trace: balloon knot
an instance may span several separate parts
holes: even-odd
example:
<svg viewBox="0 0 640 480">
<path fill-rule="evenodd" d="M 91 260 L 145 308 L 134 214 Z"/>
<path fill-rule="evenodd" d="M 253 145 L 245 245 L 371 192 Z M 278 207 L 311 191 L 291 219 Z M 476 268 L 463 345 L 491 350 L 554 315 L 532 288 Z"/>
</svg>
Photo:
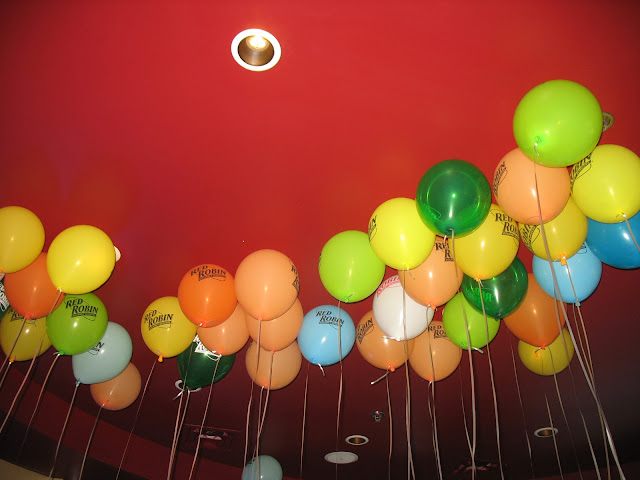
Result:
<svg viewBox="0 0 640 480">
<path fill-rule="evenodd" d="M 389 371 L 393 373 L 394 371 L 395 373 L 395 369 L 394 367 L 390 367 L 389 370 Z"/>
<path fill-rule="evenodd" d="M 567 261 L 565 256 L 563 256 L 562 258 L 561 256 L 560 262 L 562 266 L 566 266 L 567 265 Z"/>
<path fill-rule="evenodd" d="M 157 361 L 161 363 L 164 361 L 164 357 L 162 355 L 158 356 L 158 357 Z"/>
<path fill-rule="evenodd" d="M 9 364 L 11 364 L 15 361 L 15 357 L 13 356 L 12 355 L 9 359 Z"/>
</svg>

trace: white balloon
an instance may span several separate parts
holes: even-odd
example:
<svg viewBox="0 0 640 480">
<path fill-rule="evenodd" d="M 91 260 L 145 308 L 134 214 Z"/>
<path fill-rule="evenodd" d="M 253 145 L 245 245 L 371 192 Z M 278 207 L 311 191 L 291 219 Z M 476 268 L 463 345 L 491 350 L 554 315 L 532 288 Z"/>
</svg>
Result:
<svg viewBox="0 0 640 480">
<path fill-rule="evenodd" d="M 398 340 L 408 340 L 416 337 L 426 330 L 434 315 L 434 311 L 430 308 L 420 304 L 409 297 L 404 290 L 397 274 L 387 279 L 380 286 L 373 297 L 373 311 L 374 317 L 380 328 L 388 337 Z"/>
</svg>

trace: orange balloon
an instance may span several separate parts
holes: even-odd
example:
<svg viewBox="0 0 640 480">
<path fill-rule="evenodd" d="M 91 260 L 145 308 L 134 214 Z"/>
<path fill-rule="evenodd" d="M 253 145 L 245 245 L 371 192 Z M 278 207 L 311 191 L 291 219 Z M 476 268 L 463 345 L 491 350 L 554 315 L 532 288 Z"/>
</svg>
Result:
<svg viewBox="0 0 640 480">
<path fill-rule="evenodd" d="M 415 338 L 415 344 L 413 352 L 409 358 L 409 362 L 414 371 L 421 377 L 431 382 L 441 380 L 449 376 L 457 369 L 462 357 L 462 349 L 453 343 L 447 336 L 442 321 L 432 321 L 427 330 Z"/>
<path fill-rule="evenodd" d="M 441 236 L 436 236 L 435 245 L 427 258 L 421 265 L 402 274 L 398 270 L 398 275 L 407 294 L 415 301 L 432 309 L 445 304 L 457 293 L 463 280 L 463 272 L 455 263 L 448 245 Z"/>
<path fill-rule="evenodd" d="M 260 320 L 271 320 L 284 314 L 293 304 L 299 293 L 299 277 L 296 267 L 289 258 L 280 252 L 268 249 L 264 249 L 252 253 L 243 260 L 237 268 L 235 282 L 237 299 L 249 315 Z"/>
<path fill-rule="evenodd" d="M 522 304 L 511 314 L 504 317 L 504 321 L 511 332 L 519 339 L 531 345 L 538 347 L 545 347 L 555 340 L 560 332 L 557 319 L 559 314 L 561 327 L 566 323 L 562 311 L 565 306 L 562 302 L 555 300 L 544 292 L 537 282 L 533 274 L 528 273 L 528 289 Z"/>
<path fill-rule="evenodd" d="M 17 272 L 6 274 L 5 279 L 5 293 L 10 304 L 17 313 L 28 319 L 34 319 L 45 317 L 61 304 L 64 299 L 65 294 L 57 290 L 50 278 L 47 269 L 46 263 L 47 253 L 41 252 L 34 262 Z"/>
<path fill-rule="evenodd" d="M 281 316 L 271 320 L 261 322 L 257 319 L 249 315 L 246 316 L 246 324 L 248 328 L 249 334 L 254 341 L 258 342 L 258 336 L 261 348 L 271 351 L 276 351 L 281 350 L 290 345 L 297 337 L 302 327 L 304 315 L 303 308 L 299 300 L 297 298 L 291 308 Z"/>
<path fill-rule="evenodd" d="M 188 319 L 196 325 L 204 327 L 211 327 L 221 324 L 233 313 L 237 302 L 233 277 L 227 270 L 219 266 L 211 264 L 203 264 L 193 268 L 184 275 L 179 285 L 178 296 L 180 307 Z"/>
<path fill-rule="evenodd" d="M 395 369 L 403 365 L 414 350 L 414 338 L 404 342 L 395 340 L 388 338 L 378 325 L 371 310 L 361 318 L 356 328 L 356 345 L 360 353 L 367 362 L 375 367 L 385 370 L 395 371 Z"/>
<path fill-rule="evenodd" d="M 282 350 L 273 352 L 269 351 L 257 346 L 256 342 L 253 341 L 246 353 L 245 362 L 248 374 L 257 385 L 268 389 L 275 390 L 283 388 L 293 382 L 297 376 L 301 368 L 302 362 L 302 355 L 297 342 L 294 342 Z"/>
<path fill-rule="evenodd" d="M 249 337 L 249 333 L 245 319 L 246 313 L 238 302 L 234 311 L 224 322 L 216 326 L 206 328 L 202 327 L 198 327 L 197 332 L 199 338 L 202 343 L 208 350 L 217 352 L 223 355 L 230 355 L 236 353 L 242 349 L 246 343 Z"/>
<path fill-rule="evenodd" d="M 121 410 L 126 408 L 135 402 L 141 390 L 141 376 L 138 370 L 133 363 L 129 363 L 125 369 L 118 375 L 112 379 L 104 382 L 95 383 L 90 385 L 90 392 L 95 402 L 100 406 L 108 410 Z"/>
<path fill-rule="evenodd" d="M 550 221 L 560 213 L 566 204 L 570 194 L 570 178 L 568 170 L 564 167 L 549 167 L 538 164 L 529 159 L 520 149 L 516 148 L 504 156 L 495 170 L 493 180 L 493 190 L 497 203 L 507 214 L 520 223 L 536 225 L 540 223 L 540 217 L 537 197 L 539 196 L 540 209 L 543 223 Z"/>
</svg>

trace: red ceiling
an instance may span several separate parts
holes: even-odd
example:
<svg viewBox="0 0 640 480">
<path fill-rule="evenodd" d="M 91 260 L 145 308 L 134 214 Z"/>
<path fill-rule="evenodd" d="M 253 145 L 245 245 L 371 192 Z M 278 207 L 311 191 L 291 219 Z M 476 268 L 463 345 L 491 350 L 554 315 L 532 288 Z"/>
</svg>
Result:
<svg viewBox="0 0 640 480">
<path fill-rule="evenodd" d="M 233 272 L 247 254 L 265 247 L 281 251 L 294 262 L 301 276 L 300 298 L 305 312 L 321 304 L 338 304 L 322 287 L 317 268 L 319 253 L 327 240 L 342 230 L 366 230 L 370 215 L 383 202 L 394 197 L 414 197 L 420 176 L 438 161 L 459 157 L 478 166 L 489 179 L 502 156 L 515 147 L 512 130 L 513 112 L 521 97 L 536 84 L 555 78 L 573 79 L 589 88 L 616 123 L 601 139 L 639 152 L 640 2 L 599 2 L 503 1 L 418 2 L 332 1 L 320 3 L 251 0 L 242 3 L 201 1 L 61 1 L 4 2 L 0 9 L 0 159 L 0 205 L 24 205 L 43 221 L 48 246 L 56 235 L 71 225 L 91 224 L 106 232 L 123 254 L 108 282 L 96 292 L 108 308 L 109 319 L 126 327 L 134 342 L 133 360 L 145 382 L 155 359 L 139 335 L 142 312 L 155 298 L 176 294 L 180 278 L 193 266 L 213 262 Z M 361 460 L 337 472 L 322 457 L 335 448 L 340 366 L 309 370 L 303 478 L 388 478 L 389 418 L 377 425 L 368 414 L 388 410 L 385 383 L 369 384 L 383 373 L 366 363 L 355 348 L 344 361 L 340 448 L 356 451 Z M 516 341 L 503 326 L 491 348 L 501 429 L 501 452 L 509 478 L 529 478 L 529 458 L 524 438 L 523 413 L 529 430 L 548 424 L 545 395 L 562 434 L 558 438 L 564 471 L 576 470 L 576 456 L 589 469 L 588 447 L 579 414 L 583 412 L 600 461 L 604 464 L 604 449 L 597 413 L 577 362 L 559 377 L 565 423 L 552 378 L 539 378 L 518 364 L 523 409 L 518 400 L 510 348 Z M 621 271 L 606 266 L 598 291 L 582 305 L 600 397 L 622 461 L 640 461 L 637 451 L 640 391 L 636 385 L 636 311 L 637 271 Z M 280 460 L 287 477 L 299 476 L 302 418 L 307 362 L 292 385 L 272 393 L 259 450 Z M 469 458 L 460 396 L 471 429 L 470 374 L 466 353 L 457 374 L 435 385 L 441 461 L 446 474 Z M 211 457 L 220 462 L 241 466 L 250 382 L 244 366 L 245 346 L 227 378 L 215 385 L 207 424 L 240 432 L 232 454 Z M 135 434 L 165 446 L 171 444 L 177 409 L 175 381 L 179 378 L 174 359 L 156 365 L 137 420 Z M 282 43 L 282 60 L 268 72 L 249 72 L 235 63 L 230 52 L 231 39 L 245 28 L 265 28 Z M 413 452 L 419 478 L 436 478 L 426 383 L 411 372 Z M 487 355 L 474 354 L 479 459 L 497 460 L 494 409 Z M 392 479 L 406 476 L 405 370 L 390 375 L 394 453 Z M 47 390 L 69 402 L 75 385 L 69 357 L 62 357 L 55 368 Z M 537 477 L 558 472 L 552 442 L 533 438 L 531 447 Z M 138 404 L 124 411 L 103 413 L 103 420 L 129 432 Z M 199 424 L 207 401 L 206 390 L 192 394 L 186 423 Z M 93 416 L 98 410 L 84 385 L 79 388 L 74 407 Z M 344 307 L 356 323 L 371 307 L 371 299 Z M 370 444 L 350 448 L 341 439 L 356 432 L 371 437 Z M 42 382 L 53 356 L 49 352 L 38 364 L 35 382 Z M 214 469 L 201 468 L 197 478 L 216 478 Z M 531 255 L 521 246 L 521 257 L 531 271 Z M 0 391 L 6 405 L 15 392 Z M 55 412 L 61 429 L 65 409 Z M 169 458 L 147 458 L 155 465 Z"/>
</svg>

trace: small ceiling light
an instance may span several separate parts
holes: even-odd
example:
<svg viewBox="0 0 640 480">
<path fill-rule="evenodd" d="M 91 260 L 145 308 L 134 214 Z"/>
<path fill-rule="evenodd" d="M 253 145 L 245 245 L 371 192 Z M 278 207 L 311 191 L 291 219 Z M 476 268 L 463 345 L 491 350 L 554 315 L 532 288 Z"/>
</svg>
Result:
<svg viewBox="0 0 640 480">
<path fill-rule="evenodd" d="M 332 452 L 325 455 L 325 460 L 331 463 L 338 464 L 347 464 L 356 462 L 358 460 L 358 456 L 354 453 L 342 451 L 335 451 L 337 452 Z"/>
<path fill-rule="evenodd" d="M 352 445 L 363 445 L 369 442 L 369 440 L 366 436 L 360 435 L 351 435 L 345 439 L 346 443 L 348 443 Z"/>
<path fill-rule="evenodd" d="M 248 29 L 238 34 L 233 40 L 231 46 L 232 56 L 242 67 L 252 71 L 262 71 L 270 69 L 277 64 L 281 56 L 281 48 L 277 39 L 271 34 L 263 30 L 257 29 Z"/>
<path fill-rule="evenodd" d="M 543 438 L 551 437 L 557 435 L 558 431 L 558 429 L 550 427 L 542 427 L 544 428 L 537 429 L 534 433 L 534 435 L 538 437 Z"/>
</svg>

